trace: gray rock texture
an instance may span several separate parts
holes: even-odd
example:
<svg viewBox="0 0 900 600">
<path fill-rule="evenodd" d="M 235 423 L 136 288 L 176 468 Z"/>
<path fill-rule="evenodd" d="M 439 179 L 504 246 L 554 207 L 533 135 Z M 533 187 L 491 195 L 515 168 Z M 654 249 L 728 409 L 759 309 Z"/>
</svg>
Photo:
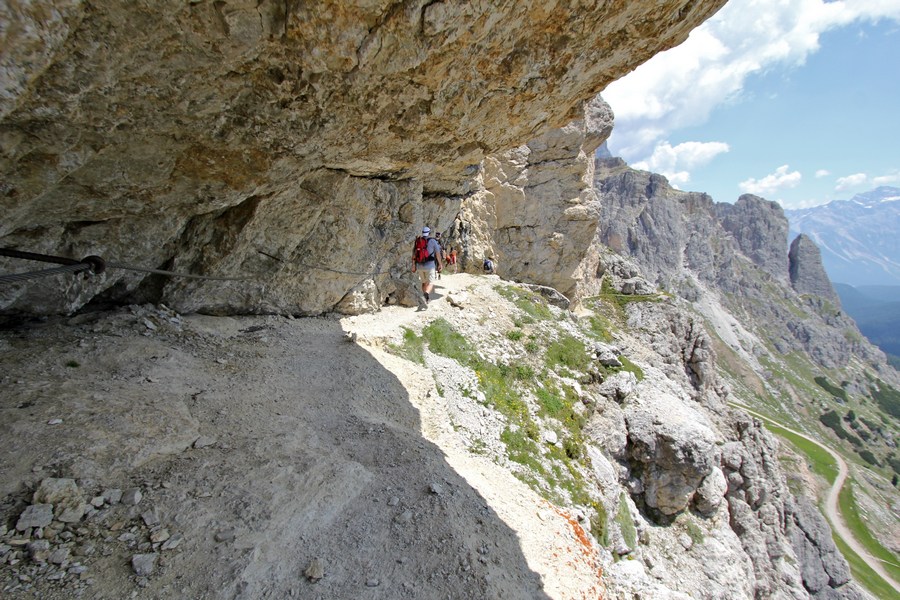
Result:
<svg viewBox="0 0 900 600">
<path fill-rule="evenodd" d="M 788 256 L 789 260 L 789 274 L 792 287 L 800 294 L 808 294 L 822 298 L 840 306 L 840 300 L 824 268 L 819 248 L 808 236 L 801 234 L 795 238 L 791 244 Z"/>
<path fill-rule="evenodd" d="M 611 133 L 613 122 L 611 108 L 598 96 L 584 106 L 582 118 L 507 152 L 486 157 L 481 180 L 484 190 L 464 200 L 460 214 L 448 233 L 451 244 L 457 243 L 464 249 L 462 267 L 479 268 L 484 257 L 492 257 L 499 262 L 504 278 L 546 285 L 570 297 L 584 295 L 585 287 L 596 283 L 597 254 L 591 251 L 598 224 L 599 208 L 593 187 L 594 151 Z"/>
<path fill-rule="evenodd" d="M 678 44 L 725 0 L 606 3 L 511 1 L 486 3 L 325 1 L 313 3 L 246 0 L 81 3 L 70 0 L 44 0 L 1 7 L 6 35 L 0 57 L 0 213 L 0 246 L 77 258 L 98 254 L 115 263 L 198 274 L 250 278 L 239 281 L 178 280 L 115 268 L 92 278 L 58 277 L 44 287 L 26 283 L 3 287 L 0 308 L 9 312 L 69 312 L 89 303 L 161 301 L 181 311 L 314 313 L 370 310 L 390 296 L 402 302 L 414 286 L 408 267 L 409 244 L 424 223 L 440 231 L 452 224 L 461 198 L 471 194 L 482 161 L 584 116 L 583 106 L 610 82 L 660 51 Z M 519 236 L 501 210 L 500 225 L 517 245 L 532 243 L 526 230 Z M 1 260 L 0 272 L 26 271 L 21 261 Z M 578 221 L 591 218 L 576 204 L 562 219 Z M 529 151 L 550 162 L 561 159 L 538 145 Z M 603 139 L 591 136 L 580 144 L 588 155 Z"/>
<path fill-rule="evenodd" d="M 615 253 L 636 263 L 646 278 L 690 301 L 696 301 L 711 291 L 729 312 L 749 325 L 784 355 L 794 350 L 804 351 L 825 368 L 846 366 L 851 356 L 859 356 L 871 363 L 883 363 L 880 353 L 859 335 L 852 320 L 814 296 L 801 296 L 792 286 L 786 249 L 788 227 L 782 209 L 776 204 L 751 195 L 743 195 L 735 204 L 715 203 L 708 195 L 676 190 L 660 175 L 631 169 L 620 159 L 598 159 L 594 178 L 601 209 L 598 239 Z M 803 285 L 815 278 L 812 272 L 818 262 L 805 251 L 799 251 Z M 606 260 L 612 268 L 619 263 L 618 257 Z M 802 307 L 799 313 L 794 305 Z"/>
<path fill-rule="evenodd" d="M 741 252 L 764 271 L 776 279 L 783 280 L 786 276 L 787 257 L 785 240 L 787 240 L 789 225 L 782 208 L 778 204 L 750 194 L 746 194 L 739 197 L 735 204 L 721 203 L 715 204 L 715 213 L 723 230 L 731 234 Z"/>
<path fill-rule="evenodd" d="M 703 424 L 701 419 L 683 410 L 679 403 L 658 395 L 652 407 L 644 406 L 635 407 L 626 411 L 629 457 L 633 465 L 632 470 L 642 481 L 643 499 L 647 506 L 667 516 L 677 514 L 688 507 L 698 489 L 719 461 L 714 432 Z"/>
<path fill-rule="evenodd" d="M 788 528 L 791 542 L 800 560 L 803 582 L 812 597 L 845 598 L 855 598 L 859 596 L 834 593 L 850 581 L 850 572 L 847 564 L 840 555 L 832 540 L 829 528 L 819 512 L 809 502 L 805 497 L 797 498 L 788 517 Z"/>
</svg>

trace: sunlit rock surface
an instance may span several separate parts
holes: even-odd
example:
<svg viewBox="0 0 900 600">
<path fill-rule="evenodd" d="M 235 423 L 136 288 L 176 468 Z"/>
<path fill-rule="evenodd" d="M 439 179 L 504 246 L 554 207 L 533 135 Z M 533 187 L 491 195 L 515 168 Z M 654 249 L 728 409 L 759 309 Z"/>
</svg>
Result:
<svg viewBox="0 0 900 600">
<path fill-rule="evenodd" d="M 186 1 L 84 3 L 68 0 L 5 3 L 0 12 L 7 25 L 0 58 L 0 212 L 0 246 L 79 258 L 92 254 L 123 264 L 203 274 L 253 278 L 242 283 L 176 280 L 116 269 L 87 281 L 64 278 L 3 287 L 0 305 L 6 312 L 67 312 L 91 302 L 161 300 L 183 311 L 320 313 L 342 306 L 353 312 L 378 305 L 391 295 L 401 300 L 414 283 L 407 275 L 408 245 L 423 223 L 439 229 L 449 226 L 463 197 L 472 192 L 484 156 L 514 148 L 583 116 L 583 103 L 655 53 L 676 44 L 723 4 L 723 0 L 604 3 L 518 1 L 473 3 L 368 1 L 364 2 Z M 35 265 L 2 260 L 2 272 L 27 270 Z"/>
</svg>

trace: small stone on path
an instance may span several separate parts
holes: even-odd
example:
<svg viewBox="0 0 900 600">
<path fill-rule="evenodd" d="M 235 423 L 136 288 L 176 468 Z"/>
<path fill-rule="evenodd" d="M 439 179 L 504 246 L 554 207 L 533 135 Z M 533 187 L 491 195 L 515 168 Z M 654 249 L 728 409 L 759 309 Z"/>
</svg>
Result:
<svg viewBox="0 0 900 600">
<path fill-rule="evenodd" d="M 200 449 L 211 446 L 215 445 L 217 441 L 217 438 L 210 436 L 200 436 L 194 441 L 193 446 L 194 449 Z"/>
<path fill-rule="evenodd" d="M 226 529 L 218 531 L 215 535 L 214 538 L 216 542 L 225 542 L 232 541 L 236 538 L 236 533 L 234 529 Z"/>
<path fill-rule="evenodd" d="M 184 539 L 183 535 L 179 533 L 176 533 L 163 542 L 161 549 L 164 550 L 171 550 L 177 548 L 181 544 Z"/>
<path fill-rule="evenodd" d="M 150 553 L 146 554 L 137 554 L 132 557 L 132 567 L 136 575 L 140 577 L 146 577 L 152 574 L 155 569 L 158 554 L 154 553 Z"/>
<path fill-rule="evenodd" d="M 143 496 L 139 488 L 131 488 L 124 491 L 121 498 L 121 502 L 127 505 L 136 505 L 140 503 Z"/>
<path fill-rule="evenodd" d="M 313 558 L 310 562 L 304 572 L 304 576 L 311 582 L 315 582 L 324 577 L 324 566 L 318 558 Z"/>
</svg>

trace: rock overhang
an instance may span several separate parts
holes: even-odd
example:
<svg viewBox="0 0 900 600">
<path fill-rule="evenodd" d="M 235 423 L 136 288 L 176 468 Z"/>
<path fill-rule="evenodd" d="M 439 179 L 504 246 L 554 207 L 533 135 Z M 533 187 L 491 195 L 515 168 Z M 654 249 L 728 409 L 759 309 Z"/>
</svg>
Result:
<svg viewBox="0 0 900 600">
<path fill-rule="evenodd" d="M 46 0 L 10 8 L 0 112 L 3 221 L 0 225 L 0 246 L 76 256 L 97 254 L 153 267 L 168 266 L 201 273 L 242 274 L 249 268 L 265 282 L 221 302 L 213 286 L 147 281 L 147 276 L 113 272 L 87 284 L 57 283 L 58 299 L 40 299 L 26 285 L 2 292 L 0 307 L 15 312 L 68 312 L 100 297 L 111 301 L 148 298 L 188 309 L 309 314 L 335 309 L 346 293 L 372 282 L 381 298 L 406 285 L 395 281 L 406 258 L 405 245 L 424 220 L 442 227 L 452 221 L 454 199 L 470 193 L 478 174 L 472 170 L 486 155 L 514 147 L 581 116 L 584 102 L 652 55 L 685 39 L 689 31 L 725 3 L 721 0 L 608 3 L 501 2 L 483 6 L 440 2 L 318 2 L 310 5 L 264 1 L 134 3 L 122 1 L 90 4 L 66 0 Z M 385 183 L 375 196 L 364 198 L 364 182 L 355 187 L 368 209 L 359 224 L 377 230 L 357 232 L 358 245 L 377 257 L 377 266 L 356 269 L 338 291 L 324 295 L 294 290 L 288 282 L 304 276 L 313 289 L 335 271 L 313 272 L 298 263 L 327 264 L 328 255 L 314 255 L 331 233 L 315 240 L 318 230 L 332 231 L 329 216 L 355 208 L 329 186 L 337 175 Z M 292 265 L 259 263 L 255 246 L 237 243 L 243 222 L 264 229 L 310 229 L 310 236 L 278 255 Z M 272 290 L 288 290 L 284 296 L 271 298 Z M 358 247 L 349 237 L 342 244 Z"/>
</svg>

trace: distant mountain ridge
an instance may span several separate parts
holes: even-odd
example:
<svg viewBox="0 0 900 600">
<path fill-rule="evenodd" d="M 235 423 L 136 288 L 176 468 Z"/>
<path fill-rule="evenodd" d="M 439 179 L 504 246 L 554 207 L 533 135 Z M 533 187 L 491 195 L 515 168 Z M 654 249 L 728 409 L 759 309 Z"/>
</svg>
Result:
<svg viewBox="0 0 900 600">
<path fill-rule="evenodd" d="M 811 208 L 785 211 L 790 223 L 791 238 L 801 233 L 806 234 L 820 247 L 824 266 L 831 280 L 856 286 L 867 285 L 900 285 L 900 240 L 897 235 L 900 230 L 900 188 L 883 186 L 843 201 L 834 201 L 828 204 Z"/>
</svg>

